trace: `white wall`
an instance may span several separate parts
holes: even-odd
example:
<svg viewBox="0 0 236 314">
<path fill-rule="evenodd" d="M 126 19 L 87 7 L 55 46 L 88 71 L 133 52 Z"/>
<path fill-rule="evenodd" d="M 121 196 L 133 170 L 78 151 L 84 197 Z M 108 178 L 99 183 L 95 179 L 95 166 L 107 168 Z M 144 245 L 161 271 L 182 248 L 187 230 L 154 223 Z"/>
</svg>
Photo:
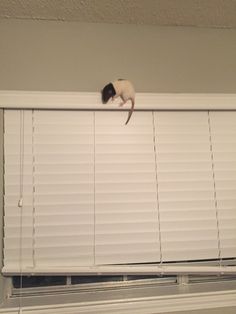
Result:
<svg viewBox="0 0 236 314">
<path fill-rule="evenodd" d="M 12 20 L 0 20 L 0 89 L 71 91 L 99 91 L 108 81 L 118 78 L 130 78 L 134 83 L 138 92 L 194 92 L 198 93 L 219 92 L 236 92 L 236 60 L 235 56 L 236 46 L 236 29 L 214 29 L 183 27 L 167 27 L 103 24 L 91 24 L 71 22 L 59 22 Z"/>
</svg>

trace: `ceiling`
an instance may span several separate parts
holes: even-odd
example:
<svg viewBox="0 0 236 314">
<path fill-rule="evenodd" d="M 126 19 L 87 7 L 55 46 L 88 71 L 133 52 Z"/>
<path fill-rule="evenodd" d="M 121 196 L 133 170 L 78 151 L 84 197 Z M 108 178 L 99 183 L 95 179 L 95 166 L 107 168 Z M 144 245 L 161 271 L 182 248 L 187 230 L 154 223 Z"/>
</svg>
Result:
<svg viewBox="0 0 236 314">
<path fill-rule="evenodd" d="M 136 24 L 168 26 L 187 26 L 206 27 L 229 28 L 236 28 L 236 0 L 0 0 L 0 18 L 13 18 L 22 19 L 45 20 L 72 21 L 99 23 Z"/>
</svg>

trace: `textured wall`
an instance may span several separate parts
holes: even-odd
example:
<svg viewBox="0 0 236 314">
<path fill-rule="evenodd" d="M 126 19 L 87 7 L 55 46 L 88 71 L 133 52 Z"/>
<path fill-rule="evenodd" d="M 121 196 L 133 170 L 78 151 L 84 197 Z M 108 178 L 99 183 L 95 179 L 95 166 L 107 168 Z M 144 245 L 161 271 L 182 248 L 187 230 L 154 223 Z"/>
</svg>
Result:
<svg viewBox="0 0 236 314">
<path fill-rule="evenodd" d="M 7 18 L 32 19 L 43 20 L 60 20 L 86 22 L 104 23 L 139 24 L 153 25 L 190 26 L 223 27 L 236 28 L 236 0 L 144 0 L 65 0 L 39 0 L 35 1 L 29 0 L 0 0 L 0 17 Z"/>
<path fill-rule="evenodd" d="M 0 89 L 74 91 L 98 91 L 106 82 L 116 78 L 128 78 L 132 80 L 138 92 L 236 92 L 236 60 L 235 56 L 236 46 L 236 30 L 231 29 L 216 29 L 144 26 L 130 25 L 100 24 L 87 24 L 72 22 L 59 22 L 8 20 L 0 20 Z"/>
</svg>

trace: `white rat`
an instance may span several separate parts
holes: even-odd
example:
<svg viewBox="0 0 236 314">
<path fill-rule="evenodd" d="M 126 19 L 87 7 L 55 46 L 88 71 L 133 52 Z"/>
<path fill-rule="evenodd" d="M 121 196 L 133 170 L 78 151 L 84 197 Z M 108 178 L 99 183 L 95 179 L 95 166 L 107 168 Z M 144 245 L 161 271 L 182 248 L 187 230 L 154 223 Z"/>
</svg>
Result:
<svg viewBox="0 0 236 314">
<path fill-rule="evenodd" d="M 118 79 L 118 80 L 108 84 L 103 88 L 102 93 L 102 99 L 103 103 L 107 103 L 111 97 L 113 99 L 119 97 L 122 99 L 122 103 L 120 103 L 120 106 L 123 106 L 129 99 L 131 102 L 131 108 L 129 112 L 127 120 L 125 124 L 127 124 L 129 121 L 133 112 L 135 103 L 135 92 L 134 88 L 132 84 L 129 80 L 122 79 Z"/>
</svg>

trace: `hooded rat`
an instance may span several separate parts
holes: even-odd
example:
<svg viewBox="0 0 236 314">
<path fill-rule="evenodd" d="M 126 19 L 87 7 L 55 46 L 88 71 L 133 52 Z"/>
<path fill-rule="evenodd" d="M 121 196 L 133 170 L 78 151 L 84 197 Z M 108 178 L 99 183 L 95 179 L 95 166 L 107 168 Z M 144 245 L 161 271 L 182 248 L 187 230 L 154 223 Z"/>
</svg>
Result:
<svg viewBox="0 0 236 314">
<path fill-rule="evenodd" d="M 133 112 L 135 103 L 135 92 L 134 88 L 132 84 L 129 80 L 121 79 L 119 79 L 115 81 L 106 85 L 101 92 L 102 94 L 102 101 L 103 103 L 107 103 L 111 97 L 113 101 L 116 97 L 121 97 L 122 101 L 119 106 L 123 106 L 129 99 L 131 102 L 131 108 L 129 112 L 127 120 L 125 124 L 128 124 L 129 121 Z"/>
</svg>

